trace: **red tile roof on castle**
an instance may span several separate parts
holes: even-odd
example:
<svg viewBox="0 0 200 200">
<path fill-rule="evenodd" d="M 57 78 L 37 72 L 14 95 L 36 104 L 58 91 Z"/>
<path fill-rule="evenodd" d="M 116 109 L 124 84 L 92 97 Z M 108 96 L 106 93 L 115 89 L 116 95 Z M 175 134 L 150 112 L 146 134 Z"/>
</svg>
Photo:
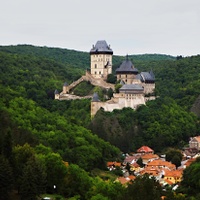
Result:
<svg viewBox="0 0 200 200">
<path fill-rule="evenodd" d="M 153 153 L 154 152 L 150 147 L 146 146 L 144 146 L 140 147 L 137 151 L 139 153 Z"/>
</svg>

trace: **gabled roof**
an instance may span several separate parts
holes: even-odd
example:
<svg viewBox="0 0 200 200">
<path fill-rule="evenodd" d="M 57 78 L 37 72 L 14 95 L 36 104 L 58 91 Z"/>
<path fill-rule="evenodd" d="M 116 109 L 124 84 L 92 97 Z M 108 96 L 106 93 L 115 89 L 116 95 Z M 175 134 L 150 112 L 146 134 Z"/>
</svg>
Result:
<svg viewBox="0 0 200 200">
<path fill-rule="evenodd" d="M 116 161 L 112 162 L 107 162 L 107 167 L 113 166 L 118 167 L 116 166 L 121 167 L 121 163 L 119 162 L 114 162 Z"/>
<path fill-rule="evenodd" d="M 120 85 L 124 85 L 125 83 L 122 79 L 120 82 Z"/>
<path fill-rule="evenodd" d="M 90 54 L 111 54 L 112 56 L 113 52 L 112 50 L 105 40 L 98 40 L 94 47 L 94 44 L 93 47 L 90 51 Z"/>
<path fill-rule="evenodd" d="M 130 182 L 130 181 L 135 179 L 136 177 L 132 175 L 129 176 L 125 178 L 126 177 L 118 177 L 117 180 L 122 184 L 126 184 Z"/>
<path fill-rule="evenodd" d="M 140 75 L 141 76 L 140 80 L 143 82 L 155 82 L 155 77 L 152 71 L 151 73 L 149 72 L 141 72 Z"/>
<path fill-rule="evenodd" d="M 164 161 L 160 159 L 157 159 L 152 161 L 148 163 L 147 162 L 147 166 L 152 166 L 165 167 L 170 169 L 171 170 L 176 169 L 176 166 L 173 164 L 167 161 Z"/>
<path fill-rule="evenodd" d="M 94 93 L 93 95 L 92 102 L 99 102 L 100 101 L 99 98 L 98 93 Z"/>
<path fill-rule="evenodd" d="M 139 153 L 152 153 L 155 151 L 151 149 L 151 148 L 147 146 L 143 146 L 141 147 L 136 151 Z"/>
<path fill-rule="evenodd" d="M 160 174 L 160 170 L 157 168 L 147 168 L 149 167 L 145 168 L 141 171 L 140 170 L 140 175 L 147 174 L 155 176 L 158 176 Z"/>
<path fill-rule="evenodd" d="M 141 156 L 137 155 L 132 155 L 134 156 L 126 156 L 124 160 L 124 163 L 127 163 L 134 164 L 132 163 L 136 162 L 136 160 Z"/>
<path fill-rule="evenodd" d="M 195 136 L 197 137 L 193 137 L 191 140 L 195 139 L 199 144 L 200 142 L 200 136 Z"/>
<path fill-rule="evenodd" d="M 155 154 L 145 154 L 140 157 L 143 159 L 150 159 L 148 160 L 152 159 L 156 159 L 160 157 L 159 156 Z"/>
<path fill-rule="evenodd" d="M 190 158 L 190 159 L 186 161 L 185 166 L 186 167 L 190 166 L 192 162 L 193 163 L 196 159 L 197 158 Z"/>
<path fill-rule="evenodd" d="M 165 177 L 172 177 L 177 178 L 181 178 L 183 173 L 183 170 L 175 170 L 169 171 L 171 170 L 166 170 L 165 173 Z"/>
<path fill-rule="evenodd" d="M 140 166 L 137 162 L 133 162 L 135 163 L 130 164 L 130 166 L 136 168 L 140 167 Z"/>
<path fill-rule="evenodd" d="M 165 182 L 169 185 L 173 185 L 174 183 L 171 181 L 167 179 L 165 179 L 164 182 Z"/>
</svg>

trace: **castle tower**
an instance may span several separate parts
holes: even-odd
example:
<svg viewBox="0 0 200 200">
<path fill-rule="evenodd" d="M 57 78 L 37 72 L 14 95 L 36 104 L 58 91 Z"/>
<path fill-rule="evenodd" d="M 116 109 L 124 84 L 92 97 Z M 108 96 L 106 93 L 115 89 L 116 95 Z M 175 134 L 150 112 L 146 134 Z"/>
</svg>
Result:
<svg viewBox="0 0 200 200">
<path fill-rule="evenodd" d="M 134 79 L 135 79 L 137 74 L 138 74 L 138 69 L 134 67 L 134 66 L 130 60 L 128 58 L 128 54 L 126 57 L 126 60 L 123 61 L 119 68 L 116 69 L 117 80 L 120 81 L 122 81 L 127 84 L 132 84 Z"/>
<path fill-rule="evenodd" d="M 54 91 L 54 97 L 55 99 L 59 99 L 59 93 L 57 89 Z"/>
<path fill-rule="evenodd" d="M 94 93 L 93 96 L 91 103 L 91 117 L 93 118 L 98 110 L 100 109 L 101 101 L 100 103 L 99 97 L 97 93 Z"/>
<path fill-rule="evenodd" d="M 69 93 L 69 87 L 67 86 L 69 86 L 67 82 L 65 82 L 63 86 L 63 93 L 65 94 Z"/>
<path fill-rule="evenodd" d="M 105 80 L 107 80 L 107 75 L 112 73 L 112 58 L 113 52 L 111 48 L 107 44 L 105 40 L 99 40 L 101 41 L 97 41 L 96 45 L 94 47 L 94 44 L 90 52 L 91 62 L 91 67 L 90 65 L 91 72 L 90 70 L 91 75 L 95 78 L 101 78 Z"/>
</svg>

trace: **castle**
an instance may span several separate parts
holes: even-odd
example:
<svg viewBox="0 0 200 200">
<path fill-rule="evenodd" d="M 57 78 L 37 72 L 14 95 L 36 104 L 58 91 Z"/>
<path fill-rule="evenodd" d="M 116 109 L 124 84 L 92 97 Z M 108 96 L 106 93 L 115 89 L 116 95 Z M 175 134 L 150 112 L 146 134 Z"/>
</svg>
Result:
<svg viewBox="0 0 200 200">
<path fill-rule="evenodd" d="M 115 91 L 112 98 L 105 102 L 100 101 L 97 92 L 92 96 L 83 97 L 79 97 L 70 94 L 70 90 L 78 84 L 83 81 L 90 81 L 91 84 L 99 86 L 103 88 L 109 89 L 110 88 L 114 90 L 114 85 L 106 82 L 108 74 L 112 74 L 112 58 L 113 52 L 109 45 L 108 46 L 105 40 L 100 40 L 94 45 L 90 51 L 91 64 L 90 67 L 90 72 L 87 71 L 86 74 L 76 81 L 69 85 L 66 82 L 63 86 L 63 91 L 59 94 L 57 90 L 55 92 L 55 99 L 64 100 L 74 99 L 81 98 L 92 98 L 91 105 L 91 116 L 93 117 L 100 108 L 102 108 L 106 111 L 112 111 L 115 109 L 122 109 L 125 107 L 129 107 L 135 110 L 139 105 L 144 105 L 146 101 L 155 99 L 155 96 L 153 95 L 155 88 L 155 77 L 152 71 L 148 72 L 139 72 L 128 58 L 128 56 L 116 70 L 116 74 L 117 80 L 121 86 L 118 93 Z"/>
</svg>

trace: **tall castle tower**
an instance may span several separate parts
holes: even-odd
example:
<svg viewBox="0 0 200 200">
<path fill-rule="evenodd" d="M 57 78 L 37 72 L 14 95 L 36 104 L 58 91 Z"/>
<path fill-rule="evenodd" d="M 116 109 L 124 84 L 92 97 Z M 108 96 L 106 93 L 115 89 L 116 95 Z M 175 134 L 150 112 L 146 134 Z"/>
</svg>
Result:
<svg viewBox="0 0 200 200">
<path fill-rule="evenodd" d="M 101 41 L 97 41 L 96 45 L 94 47 L 94 44 L 90 52 L 91 62 L 90 70 L 91 75 L 95 78 L 102 78 L 103 80 L 107 80 L 107 76 L 112 73 L 112 58 L 113 52 L 111 48 L 107 44 L 105 40 L 99 40 Z"/>
</svg>

